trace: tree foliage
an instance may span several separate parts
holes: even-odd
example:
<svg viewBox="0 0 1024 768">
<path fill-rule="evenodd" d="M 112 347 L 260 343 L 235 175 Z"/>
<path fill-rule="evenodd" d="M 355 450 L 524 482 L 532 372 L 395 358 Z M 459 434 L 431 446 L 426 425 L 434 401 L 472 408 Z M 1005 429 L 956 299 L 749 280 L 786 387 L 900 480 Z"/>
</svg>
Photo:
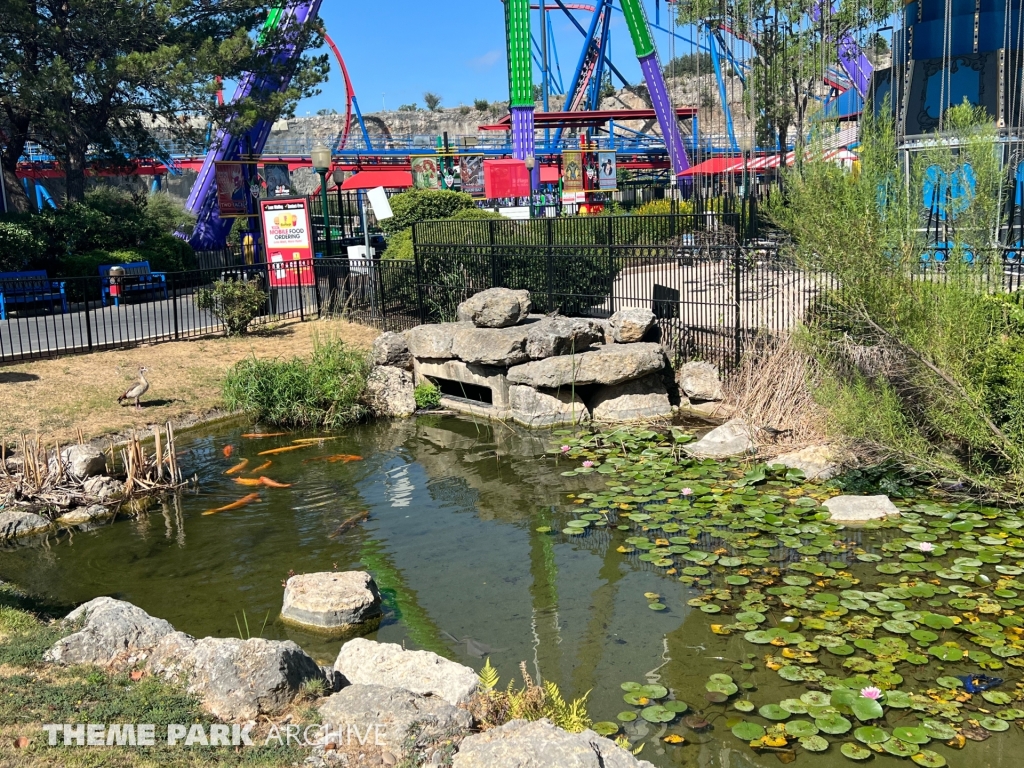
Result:
<svg viewBox="0 0 1024 768">
<path fill-rule="evenodd" d="M 475 207 L 473 199 L 469 194 L 447 190 L 413 189 L 393 196 L 390 201 L 393 217 L 380 222 L 386 234 L 390 235 L 408 228 L 419 222 L 446 218 L 461 210 Z"/>
</svg>

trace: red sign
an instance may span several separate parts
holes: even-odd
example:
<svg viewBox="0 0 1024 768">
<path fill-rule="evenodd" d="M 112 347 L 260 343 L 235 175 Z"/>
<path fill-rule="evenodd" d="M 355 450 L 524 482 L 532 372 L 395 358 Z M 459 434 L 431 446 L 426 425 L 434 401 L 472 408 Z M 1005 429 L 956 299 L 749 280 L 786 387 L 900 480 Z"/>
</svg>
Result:
<svg viewBox="0 0 1024 768">
<path fill-rule="evenodd" d="M 315 285 L 309 211 L 306 198 L 281 200 L 260 200 L 260 208 L 266 251 L 268 256 L 269 282 L 271 287 L 311 286 Z"/>
<path fill-rule="evenodd" d="M 503 198 L 529 197 L 531 193 L 530 186 L 530 173 L 523 160 L 509 159 L 484 160 L 485 194 L 488 199 Z"/>
<path fill-rule="evenodd" d="M 215 165 L 215 176 L 217 195 L 218 210 L 220 218 L 234 218 L 243 217 L 248 214 L 247 201 L 249 194 L 242 163 L 218 161 Z"/>
</svg>

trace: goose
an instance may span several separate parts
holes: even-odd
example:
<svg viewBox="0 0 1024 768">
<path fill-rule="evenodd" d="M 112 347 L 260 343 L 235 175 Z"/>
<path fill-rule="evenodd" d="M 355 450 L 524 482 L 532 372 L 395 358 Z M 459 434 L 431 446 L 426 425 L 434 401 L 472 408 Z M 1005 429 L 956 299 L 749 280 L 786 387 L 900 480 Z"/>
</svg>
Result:
<svg viewBox="0 0 1024 768">
<path fill-rule="evenodd" d="M 134 400 L 136 409 L 141 409 L 139 400 L 148 390 L 150 385 L 145 376 L 147 368 L 143 367 L 139 369 L 139 377 L 137 381 L 118 398 L 118 405 L 126 401 Z"/>
</svg>

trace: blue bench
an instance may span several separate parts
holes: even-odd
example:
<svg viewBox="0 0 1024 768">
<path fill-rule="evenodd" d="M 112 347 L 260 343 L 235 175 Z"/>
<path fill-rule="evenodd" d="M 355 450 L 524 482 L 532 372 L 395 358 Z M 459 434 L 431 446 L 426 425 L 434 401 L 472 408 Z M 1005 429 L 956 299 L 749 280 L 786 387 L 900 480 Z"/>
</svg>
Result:
<svg viewBox="0 0 1024 768">
<path fill-rule="evenodd" d="M 16 304 L 28 304 L 40 302 L 49 302 L 52 312 L 57 301 L 61 304 L 63 314 L 69 313 L 64 282 L 49 279 L 45 270 L 29 270 L 20 272 L 8 272 L 0 273 L 0 320 L 6 320 L 9 306 Z"/>
<path fill-rule="evenodd" d="M 99 266 L 99 274 L 101 279 L 102 299 L 103 306 L 107 305 L 111 295 L 112 279 L 109 274 L 112 267 L 121 267 L 124 271 L 124 275 L 119 280 L 119 291 L 115 292 L 114 299 L 118 300 L 130 294 L 148 292 L 161 292 L 164 299 L 168 298 L 165 273 L 159 272 L 152 272 L 148 261 L 136 262 Z"/>
</svg>

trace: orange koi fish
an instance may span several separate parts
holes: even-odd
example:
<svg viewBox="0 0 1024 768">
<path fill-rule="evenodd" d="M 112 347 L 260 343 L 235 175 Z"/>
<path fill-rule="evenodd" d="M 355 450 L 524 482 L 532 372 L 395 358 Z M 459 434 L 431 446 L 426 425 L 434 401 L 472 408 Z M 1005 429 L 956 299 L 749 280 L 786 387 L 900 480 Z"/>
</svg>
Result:
<svg viewBox="0 0 1024 768">
<path fill-rule="evenodd" d="M 234 502 L 218 508 L 208 510 L 202 513 L 204 515 L 211 515 L 216 513 L 240 508 L 254 502 L 260 501 L 261 499 L 258 493 L 251 493 Z"/>
<path fill-rule="evenodd" d="M 242 434 L 240 437 L 250 439 L 256 439 L 272 437 L 283 436 L 288 433 L 282 432 L 278 432 L 276 433 L 252 433 Z"/>
<path fill-rule="evenodd" d="M 280 483 L 264 476 L 261 476 L 258 481 L 258 482 L 264 486 L 274 488 L 287 488 L 291 487 L 291 484 Z"/>
<path fill-rule="evenodd" d="M 260 479 L 254 478 L 235 478 L 235 482 L 238 484 L 248 486 L 258 486 L 262 484 Z"/>
<path fill-rule="evenodd" d="M 312 446 L 308 444 L 295 445 L 287 446 L 268 450 L 259 453 L 260 456 L 269 455 L 275 455 L 281 453 L 300 449 Z"/>
<path fill-rule="evenodd" d="M 348 463 L 352 461 L 359 461 L 363 460 L 363 457 L 355 455 L 343 454 L 337 454 L 335 455 L 317 457 L 305 460 L 305 463 L 315 461 L 325 461 L 331 463 L 335 463 L 339 462 L 344 463 Z"/>
<path fill-rule="evenodd" d="M 304 438 L 293 440 L 292 442 L 297 444 L 306 443 L 316 443 L 339 439 L 337 436 L 329 437 L 325 436 L 325 437 L 308 438 Z"/>
<path fill-rule="evenodd" d="M 243 470 L 249 463 L 249 459 L 245 458 L 240 463 L 229 469 L 224 474 L 230 475 L 235 474 Z"/>
<path fill-rule="evenodd" d="M 262 464 L 253 469 L 247 471 L 254 474 L 263 471 L 271 466 L 272 462 L 271 460 L 268 460 Z"/>
<path fill-rule="evenodd" d="M 232 445 L 228 445 L 223 448 L 223 455 L 228 459 L 232 454 L 234 449 Z"/>
</svg>

